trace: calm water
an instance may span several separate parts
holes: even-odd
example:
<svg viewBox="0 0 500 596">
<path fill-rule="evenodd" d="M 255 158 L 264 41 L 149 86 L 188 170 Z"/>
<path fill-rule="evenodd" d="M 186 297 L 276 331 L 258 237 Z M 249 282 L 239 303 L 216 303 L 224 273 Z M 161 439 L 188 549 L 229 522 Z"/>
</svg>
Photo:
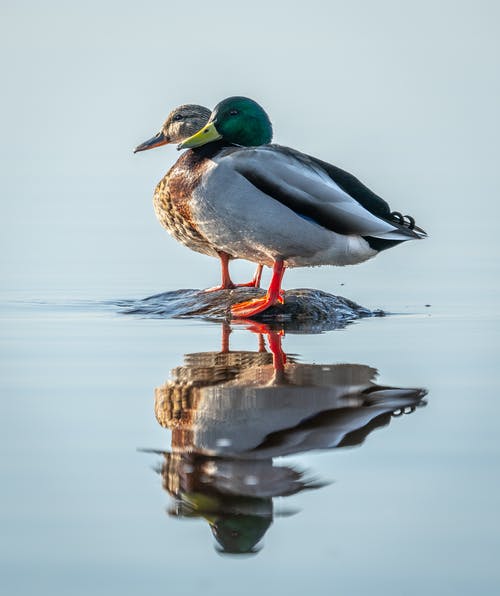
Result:
<svg viewBox="0 0 500 596">
<path fill-rule="evenodd" d="M 2 576 L 6 594 L 127 594 L 164 593 L 257 594 L 271 589 L 296 594 L 305 592 L 353 594 L 496 594 L 500 578 L 496 563 L 499 544 L 499 458 L 496 334 L 497 319 L 487 316 L 434 314 L 428 307 L 420 312 L 364 320 L 342 329 L 314 335 L 290 333 L 282 337 L 237 325 L 234 329 L 198 321 L 150 320 L 117 313 L 111 306 L 39 304 L 11 300 L 4 309 L 3 438 Z M 277 343 L 289 357 L 280 360 Z M 275 360 L 269 350 L 269 341 L 275 346 Z"/>
</svg>

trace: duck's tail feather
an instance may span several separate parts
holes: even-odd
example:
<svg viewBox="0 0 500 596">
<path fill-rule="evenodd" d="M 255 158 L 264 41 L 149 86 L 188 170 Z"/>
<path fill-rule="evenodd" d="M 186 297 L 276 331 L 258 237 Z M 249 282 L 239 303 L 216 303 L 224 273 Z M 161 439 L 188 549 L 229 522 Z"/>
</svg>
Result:
<svg viewBox="0 0 500 596">
<path fill-rule="evenodd" d="M 427 233 L 421 228 L 415 225 L 413 218 L 403 219 L 402 222 L 396 221 L 392 219 L 388 220 L 393 225 L 395 229 L 391 231 L 379 234 L 375 234 L 371 236 L 362 236 L 368 243 L 370 247 L 377 251 L 385 250 L 406 241 L 411 240 L 423 239 L 427 237 Z"/>
<path fill-rule="evenodd" d="M 427 233 L 421 228 L 415 225 L 415 220 L 412 216 L 408 215 L 404 215 L 397 211 L 392 211 L 389 215 L 388 219 L 393 225 L 397 225 L 398 229 L 403 230 L 409 230 L 415 233 L 418 238 L 423 238 L 427 237 Z"/>
</svg>

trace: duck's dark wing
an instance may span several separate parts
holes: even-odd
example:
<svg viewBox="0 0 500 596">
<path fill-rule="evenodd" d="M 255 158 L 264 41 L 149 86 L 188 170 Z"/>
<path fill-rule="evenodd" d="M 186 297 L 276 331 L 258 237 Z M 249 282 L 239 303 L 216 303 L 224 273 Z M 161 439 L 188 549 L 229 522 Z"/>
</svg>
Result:
<svg viewBox="0 0 500 596">
<path fill-rule="evenodd" d="M 341 188 L 373 214 L 401 227 L 413 230 L 419 238 L 423 238 L 427 236 L 426 232 L 421 228 L 415 225 L 413 218 L 406 216 L 403 217 L 400 213 L 391 211 L 389 204 L 383 199 L 366 186 L 358 179 L 348 172 L 312 156 L 307 155 L 306 157 L 325 170 L 332 180 L 338 184 Z M 392 245 L 391 243 L 386 246 L 373 241 L 374 247 L 378 250 Z"/>
<path fill-rule="evenodd" d="M 389 204 L 383 199 L 372 191 L 353 175 L 346 171 L 333 165 L 311 156 L 307 155 L 307 158 L 324 170 L 334 182 L 355 200 L 374 215 L 384 218 L 389 218 L 391 211 Z"/>
<path fill-rule="evenodd" d="M 230 166 L 260 191 L 283 204 L 301 216 L 314 222 L 325 228 L 341 234 L 354 234 L 394 241 L 402 241 L 421 236 L 403 225 L 387 220 L 390 213 L 388 204 L 364 186 L 353 176 L 339 169 L 294 150 L 276 145 L 269 145 L 260 147 L 232 149 L 222 153 L 215 160 Z"/>
</svg>

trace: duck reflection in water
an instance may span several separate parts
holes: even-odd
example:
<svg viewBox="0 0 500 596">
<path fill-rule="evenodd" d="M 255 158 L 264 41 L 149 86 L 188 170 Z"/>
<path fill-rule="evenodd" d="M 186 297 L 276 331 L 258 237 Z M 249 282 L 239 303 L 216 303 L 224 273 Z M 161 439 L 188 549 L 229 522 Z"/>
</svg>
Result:
<svg viewBox="0 0 500 596">
<path fill-rule="evenodd" d="M 393 417 L 412 412 L 419 406 L 425 405 L 423 389 L 380 386 L 374 382 L 378 372 L 373 368 L 359 364 L 303 364 L 281 350 L 282 331 L 260 323 L 246 322 L 249 330 L 258 334 L 258 351 L 230 351 L 229 346 L 229 325 L 223 324 L 222 351 L 187 354 L 183 365 L 172 370 L 172 379 L 155 390 L 155 412 L 159 423 L 172 431 L 172 452 L 158 452 L 165 458 L 159 469 L 163 479 L 163 486 L 176 502 L 168 513 L 181 517 L 202 517 L 208 522 L 223 553 L 253 553 L 274 519 L 273 499 L 324 486 L 322 482 L 293 467 L 274 465 L 273 458 L 316 450 L 323 450 L 360 445 L 374 429 L 388 425 Z"/>
</svg>

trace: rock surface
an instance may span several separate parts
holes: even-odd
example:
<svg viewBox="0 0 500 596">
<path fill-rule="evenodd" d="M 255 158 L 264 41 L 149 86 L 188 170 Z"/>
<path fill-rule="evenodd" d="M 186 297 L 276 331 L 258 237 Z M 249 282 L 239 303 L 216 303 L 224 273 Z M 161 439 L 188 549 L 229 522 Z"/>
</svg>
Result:
<svg viewBox="0 0 500 596">
<path fill-rule="evenodd" d="M 122 300 L 117 303 L 123 313 L 156 318 L 201 318 L 216 321 L 231 321 L 230 306 L 236 303 L 263 296 L 265 290 L 253 288 L 237 288 L 233 290 L 223 290 L 212 292 L 191 289 L 166 292 L 143 299 L 133 300 Z M 361 318 L 383 316 L 384 312 L 379 310 L 373 311 L 359 305 L 348 299 L 318 290 L 310 289 L 296 289 L 285 292 L 285 304 L 277 304 L 252 319 L 268 324 L 277 323 L 286 323 L 287 328 L 298 322 L 303 331 L 311 331 L 317 326 L 323 329 L 343 327 L 350 322 Z"/>
</svg>

